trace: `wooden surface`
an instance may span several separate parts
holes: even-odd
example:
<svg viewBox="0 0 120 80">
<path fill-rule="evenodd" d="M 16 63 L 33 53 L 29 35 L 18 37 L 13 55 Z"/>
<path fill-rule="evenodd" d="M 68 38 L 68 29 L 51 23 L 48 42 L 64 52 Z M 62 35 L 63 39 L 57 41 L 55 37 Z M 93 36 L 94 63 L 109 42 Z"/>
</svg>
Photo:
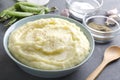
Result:
<svg viewBox="0 0 120 80">
<path fill-rule="evenodd" d="M 113 41 L 109 43 L 104 44 L 100 44 L 96 43 L 94 52 L 90 59 L 84 64 L 81 66 L 79 70 L 67 76 L 60 78 L 52 79 L 48 79 L 36 77 L 28 74 L 21 70 L 11 59 L 7 56 L 5 50 L 4 52 L 3 44 L 3 40 L 4 34 L 7 29 L 7 27 L 4 27 L 2 23 L 0 23 L 0 80 L 85 80 L 90 73 L 101 63 L 103 56 L 104 50 L 108 47 L 112 45 L 119 45 L 120 47 L 120 36 L 115 37 Z M 96 80 L 120 80 L 120 60 L 119 60 L 115 62 L 106 67 Z M 104 0 L 104 3 L 102 9 L 108 9 L 106 10 L 112 9 L 116 7 L 117 7 L 120 12 L 120 0 Z M 59 10 L 58 12 L 54 13 L 55 14 L 60 14 L 60 11 L 65 8 L 65 0 L 50 0 L 50 2 L 48 6 L 57 6 Z M 1 11 L 7 8 L 15 3 L 15 0 L 0 0 L 0 11 Z"/>
</svg>

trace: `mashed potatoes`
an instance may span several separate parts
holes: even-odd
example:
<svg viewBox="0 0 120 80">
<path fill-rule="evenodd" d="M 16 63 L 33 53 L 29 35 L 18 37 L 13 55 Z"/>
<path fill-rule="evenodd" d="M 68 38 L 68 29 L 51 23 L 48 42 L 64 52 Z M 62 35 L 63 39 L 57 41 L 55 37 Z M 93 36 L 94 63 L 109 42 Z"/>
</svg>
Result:
<svg viewBox="0 0 120 80">
<path fill-rule="evenodd" d="M 80 29 L 81 28 L 77 26 L 73 23 L 69 22 L 69 21 L 57 18 L 48 18 L 46 19 L 42 19 L 26 23 L 26 24 L 20 27 L 11 33 L 8 44 L 9 49 L 13 56 L 21 62 L 27 65 L 38 69 L 47 70 L 59 70 L 69 68 L 74 66 L 82 62 L 86 57 L 89 53 L 90 45 L 88 40 L 84 34 Z"/>
</svg>

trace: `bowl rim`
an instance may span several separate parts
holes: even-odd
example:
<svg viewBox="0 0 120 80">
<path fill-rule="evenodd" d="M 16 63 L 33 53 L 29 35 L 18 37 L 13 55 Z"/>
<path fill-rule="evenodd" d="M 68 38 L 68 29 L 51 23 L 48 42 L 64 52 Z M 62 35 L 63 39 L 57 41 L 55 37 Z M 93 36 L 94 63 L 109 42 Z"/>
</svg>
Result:
<svg viewBox="0 0 120 80">
<path fill-rule="evenodd" d="M 104 0 L 101 0 L 101 3 L 98 3 L 100 2 L 96 0 L 92 0 L 97 4 L 98 4 L 98 7 L 96 7 L 93 9 L 82 9 L 85 10 L 96 10 L 102 7 Z M 66 0 L 66 4 L 70 6 L 71 5 L 70 2 L 72 0 Z M 79 14 L 82 14 L 78 12 L 79 11 L 71 10 Z M 87 14 L 86 12 L 85 14 Z"/>
<path fill-rule="evenodd" d="M 106 34 L 105 33 L 107 34 L 108 33 L 113 33 L 119 31 L 120 31 L 120 25 L 115 19 L 105 16 L 99 15 L 95 15 L 97 16 L 90 16 L 90 17 L 85 19 L 84 17 L 83 21 L 84 25 L 91 30 L 95 32 Z M 90 19 L 94 18 L 92 19 L 97 18 L 104 18 L 109 19 L 113 21 L 117 24 L 118 28 L 114 30 L 107 32 L 100 31 L 92 28 L 87 25 L 87 23 Z"/>
<path fill-rule="evenodd" d="M 59 71 L 65 71 L 77 68 L 78 67 L 84 63 L 90 58 L 93 53 L 95 45 L 93 36 L 91 34 L 88 29 L 84 27 L 85 26 L 79 23 L 79 22 L 69 18 L 58 15 L 52 14 L 47 14 L 43 15 L 36 15 L 24 18 L 16 22 L 8 28 L 6 32 L 5 33 L 3 40 L 3 45 L 5 50 L 7 54 L 14 62 L 23 67 L 37 71 L 46 72 L 59 72 L 57 71 L 61 72 Z M 7 45 L 5 45 L 9 43 L 8 42 L 9 34 L 14 30 L 16 30 L 14 29 L 18 27 L 14 27 L 15 25 L 23 21 L 28 20 L 26 23 L 31 21 L 33 21 L 28 19 L 38 20 L 39 17 L 39 19 L 44 18 L 51 18 L 49 17 L 59 18 L 67 20 L 76 24 L 77 26 L 78 24 L 83 27 L 81 28 L 87 31 L 86 33 L 89 33 L 87 34 L 91 36 L 89 36 L 91 38 L 90 45 L 90 51 L 88 56 L 80 63 L 79 64 L 69 68 L 57 70 L 45 70 L 34 68 L 23 63 L 18 60 L 13 56 L 9 50 Z M 32 19 L 36 17 L 38 19 Z M 9 30 L 11 30 L 12 28 L 13 30 L 9 32 Z M 88 36 L 85 37 L 89 38 L 88 37 Z"/>
</svg>

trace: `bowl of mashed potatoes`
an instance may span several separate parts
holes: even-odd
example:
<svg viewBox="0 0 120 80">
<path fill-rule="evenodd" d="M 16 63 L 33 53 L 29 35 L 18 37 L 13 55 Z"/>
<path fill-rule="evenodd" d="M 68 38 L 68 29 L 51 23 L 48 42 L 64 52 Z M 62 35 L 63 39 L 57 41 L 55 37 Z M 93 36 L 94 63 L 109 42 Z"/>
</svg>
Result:
<svg viewBox="0 0 120 80">
<path fill-rule="evenodd" d="M 9 57 L 18 64 L 18 66 L 26 72 L 33 75 L 40 77 L 51 78 L 61 77 L 71 73 L 76 70 L 79 69 L 80 66 L 87 61 L 90 56 L 91 56 L 94 49 L 94 40 L 90 33 L 83 25 L 76 21 L 69 18 L 63 17 L 62 16 L 47 14 L 49 15 L 38 15 L 25 18 L 13 24 L 5 33 L 3 42 L 5 50 Z"/>
</svg>

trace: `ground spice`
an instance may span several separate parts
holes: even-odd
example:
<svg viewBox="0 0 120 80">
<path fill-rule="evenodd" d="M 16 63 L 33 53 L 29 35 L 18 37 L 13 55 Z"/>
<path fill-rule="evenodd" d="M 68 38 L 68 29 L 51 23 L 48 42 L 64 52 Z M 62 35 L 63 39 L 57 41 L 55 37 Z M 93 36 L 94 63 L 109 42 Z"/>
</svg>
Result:
<svg viewBox="0 0 120 80">
<path fill-rule="evenodd" d="M 112 29 L 105 25 L 98 24 L 94 22 L 90 22 L 89 24 L 88 22 L 88 26 L 96 30 L 106 32 L 112 31 Z"/>
</svg>

